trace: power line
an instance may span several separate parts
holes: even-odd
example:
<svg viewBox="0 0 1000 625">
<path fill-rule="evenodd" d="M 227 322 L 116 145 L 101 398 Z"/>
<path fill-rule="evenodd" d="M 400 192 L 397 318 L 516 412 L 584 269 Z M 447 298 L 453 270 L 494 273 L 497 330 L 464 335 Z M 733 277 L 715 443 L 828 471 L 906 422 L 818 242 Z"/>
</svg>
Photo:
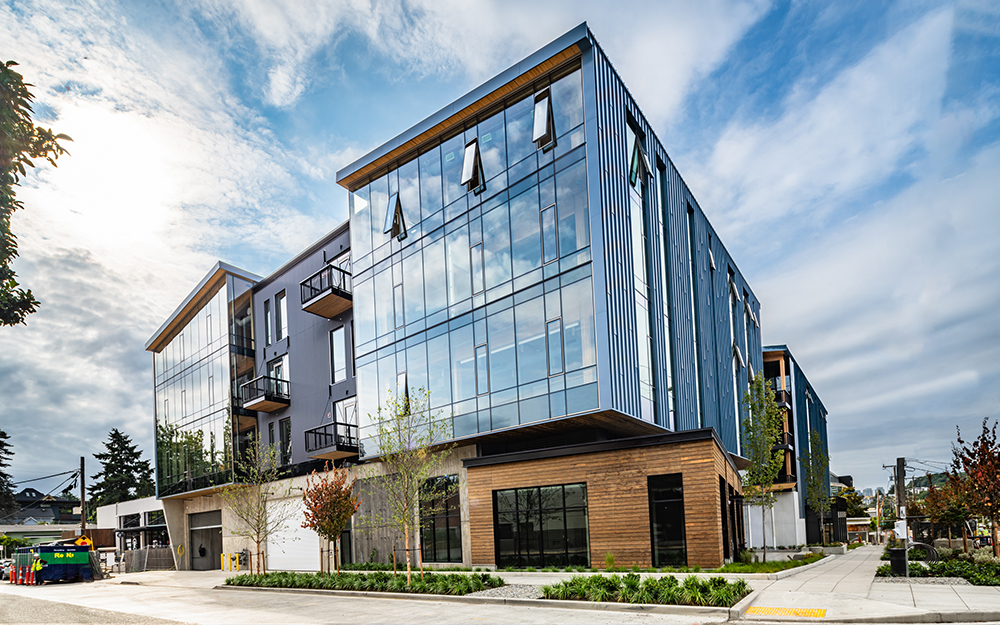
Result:
<svg viewBox="0 0 1000 625">
<path fill-rule="evenodd" d="M 72 470 L 51 475 L 32 479 L 13 482 L 15 485 L 19 485 L 28 483 L 38 481 L 69 474 L 75 474 L 79 473 L 79 470 Z"/>
<path fill-rule="evenodd" d="M 6 516 L 0 517 L 0 520 L 8 519 L 36 505 L 41 503 L 54 492 L 64 484 L 77 477 L 80 472 L 78 471 L 72 471 L 70 476 L 47 493 L 40 499 L 34 502 L 29 503 L 27 506 L 22 507 Z M 66 474 L 64 473 L 59 475 Z"/>
</svg>

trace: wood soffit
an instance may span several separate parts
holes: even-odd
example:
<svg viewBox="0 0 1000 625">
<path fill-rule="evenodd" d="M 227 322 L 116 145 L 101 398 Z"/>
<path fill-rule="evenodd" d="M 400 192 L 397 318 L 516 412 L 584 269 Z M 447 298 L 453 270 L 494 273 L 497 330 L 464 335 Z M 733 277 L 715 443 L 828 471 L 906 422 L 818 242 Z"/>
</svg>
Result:
<svg viewBox="0 0 1000 625">
<path fill-rule="evenodd" d="M 434 126 L 342 179 L 339 184 L 350 191 L 356 190 L 363 181 L 367 181 L 373 174 L 410 154 L 414 153 L 428 141 L 464 124 L 466 120 L 487 109 L 511 94 L 526 87 L 542 76 L 581 56 L 582 52 L 578 44 L 574 44 L 521 74 L 511 81 L 447 118 Z"/>
</svg>

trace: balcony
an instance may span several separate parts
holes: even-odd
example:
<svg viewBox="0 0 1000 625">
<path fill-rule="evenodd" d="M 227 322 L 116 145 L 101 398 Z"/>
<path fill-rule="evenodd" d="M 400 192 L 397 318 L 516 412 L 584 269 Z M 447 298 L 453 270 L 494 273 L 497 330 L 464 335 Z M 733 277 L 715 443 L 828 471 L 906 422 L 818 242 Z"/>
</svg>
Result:
<svg viewBox="0 0 1000 625">
<path fill-rule="evenodd" d="M 242 385 L 240 389 L 242 405 L 244 409 L 270 413 L 288 406 L 290 402 L 289 387 L 288 381 L 266 376 L 260 376 Z"/>
<path fill-rule="evenodd" d="M 308 312 L 330 319 L 344 312 L 352 306 L 352 295 L 351 274 L 340 267 L 329 265 L 300 283 L 300 289 L 302 309 Z"/>
<path fill-rule="evenodd" d="M 778 442 L 773 446 L 772 450 L 794 451 L 794 435 L 789 432 L 783 432 L 779 437 Z"/>
<path fill-rule="evenodd" d="M 305 444 L 307 453 L 313 458 L 333 460 L 353 456 L 358 456 L 360 451 L 358 436 L 358 425 L 340 422 L 334 422 L 305 431 Z"/>
<path fill-rule="evenodd" d="M 785 390 L 775 390 L 774 395 L 775 403 L 779 406 L 787 409 L 791 409 L 791 397 L 789 392 Z"/>
</svg>

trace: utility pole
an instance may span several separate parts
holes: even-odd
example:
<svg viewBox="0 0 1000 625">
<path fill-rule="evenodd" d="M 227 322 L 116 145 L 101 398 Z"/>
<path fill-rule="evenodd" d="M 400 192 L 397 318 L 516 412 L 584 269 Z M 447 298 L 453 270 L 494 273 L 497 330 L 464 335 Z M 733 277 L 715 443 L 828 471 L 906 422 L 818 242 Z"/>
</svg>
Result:
<svg viewBox="0 0 1000 625">
<path fill-rule="evenodd" d="M 81 522 L 80 533 L 82 537 L 86 534 L 86 513 L 85 486 L 85 456 L 80 456 L 80 498 Z"/>
</svg>

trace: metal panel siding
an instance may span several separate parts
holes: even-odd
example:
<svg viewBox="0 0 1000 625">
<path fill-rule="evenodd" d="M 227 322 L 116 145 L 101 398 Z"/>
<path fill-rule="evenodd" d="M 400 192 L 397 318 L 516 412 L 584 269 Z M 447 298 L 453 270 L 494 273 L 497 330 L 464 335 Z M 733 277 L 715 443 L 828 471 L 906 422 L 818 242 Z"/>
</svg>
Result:
<svg viewBox="0 0 1000 625">
<path fill-rule="evenodd" d="M 740 418 L 733 395 L 732 348 L 733 338 L 729 321 L 729 294 L 727 267 L 733 267 L 736 286 L 747 291 L 753 312 L 760 310 L 757 301 L 636 104 L 596 41 L 591 49 L 594 67 L 601 206 L 592 205 L 592 221 L 599 223 L 601 234 L 593 237 L 604 245 L 604 257 L 594 256 L 604 274 L 604 296 L 607 308 L 608 361 L 611 383 L 610 396 L 612 409 L 635 416 L 639 414 L 638 353 L 635 319 L 627 177 L 629 146 L 625 146 L 626 110 L 633 117 L 644 137 L 644 147 L 655 171 L 663 164 L 663 199 L 656 194 L 657 182 L 652 180 L 645 214 L 649 245 L 653 350 L 658 418 L 665 421 L 669 410 L 666 367 L 673 349 L 673 381 L 676 404 L 676 430 L 714 426 L 729 451 L 736 452 Z M 759 332 L 750 332 L 750 346 L 743 336 L 743 315 L 737 314 L 737 341 L 746 359 L 759 372 L 763 367 Z M 697 326 L 691 316 L 691 285 L 687 208 L 689 202 L 694 211 L 694 234 Z M 699 424 L 694 358 L 698 357 L 704 422 Z M 668 304 L 673 346 L 667 344 L 663 313 Z M 664 241 L 658 214 L 665 199 L 667 237 Z M 749 379 L 745 366 L 738 373 L 737 387 L 745 390 Z M 708 256 L 709 236 L 717 270 L 710 271 Z M 667 268 L 660 264 L 660 246 L 666 246 Z M 669 295 L 662 292 L 662 274 L 666 270 Z M 694 338 L 695 328 L 699 330 L 697 355 Z"/>
</svg>

